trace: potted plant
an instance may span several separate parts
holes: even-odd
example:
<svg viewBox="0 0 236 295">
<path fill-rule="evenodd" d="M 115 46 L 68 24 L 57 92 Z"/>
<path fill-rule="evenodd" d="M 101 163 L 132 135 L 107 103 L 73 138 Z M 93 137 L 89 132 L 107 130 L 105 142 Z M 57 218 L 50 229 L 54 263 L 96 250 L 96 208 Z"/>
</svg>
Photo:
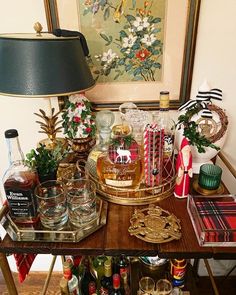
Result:
<svg viewBox="0 0 236 295">
<path fill-rule="evenodd" d="M 95 142 L 94 137 L 96 132 L 95 115 L 92 110 L 91 102 L 82 94 L 74 94 L 76 95 L 71 95 L 65 105 L 62 115 L 62 125 L 64 129 L 64 133 L 68 139 L 71 145 L 72 151 L 83 154 L 84 153 L 88 153 L 91 148 Z"/>
<path fill-rule="evenodd" d="M 26 164 L 27 164 L 31 167 L 37 170 L 39 177 L 40 182 L 42 182 L 48 180 L 56 179 L 57 177 L 57 172 L 58 166 L 61 160 L 65 157 L 67 152 L 65 150 L 62 146 L 58 144 L 54 149 L 47 149 L 45 144 L 39 144 L 39 148 L 33 149 L 28 153 L 26 155 Z"/>
</svg>

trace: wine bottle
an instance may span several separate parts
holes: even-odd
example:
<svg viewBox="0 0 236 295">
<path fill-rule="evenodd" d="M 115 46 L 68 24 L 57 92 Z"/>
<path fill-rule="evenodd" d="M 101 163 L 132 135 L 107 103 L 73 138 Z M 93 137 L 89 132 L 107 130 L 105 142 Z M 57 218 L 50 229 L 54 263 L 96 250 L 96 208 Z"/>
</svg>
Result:
<svg viewBox="0 0 236 295">
<path fill-rule="evenodd" d="M 127 272 L 122 272 L 121 275 L 121 283 L 124 295 L 130 295 L 131 293 L 130 287 L 128 281 L 128 276 Z"/>
<path fill-rule="evenodd" d="M 80 284 L 81 292 L 82 295 L 89 295 L 89 283 L 91 282 L 95 282 L 96 284 L 96 279 L 94 275 L 91 272 L 89 258 L 88 256 L 85 256 L 82 260 L 81 262 L 83 267 L 83 272 L 81 278 Z"/>
<path fill-rule="evenodd" d="M 118 274 L 114 274 L 113 277 L 113 287 L 110 294 L 108 295 L 123 295 L 123 292 L 121 291 L 120 284 L 120 275 Z"/>
<path fill-rule="evenodd" d="M 100 256 L 95 256 L 93 260 L 92 261 L 92 267 L 97 280 L 97 290 L 100 290 L 101 286 L 100 283 L 101 279 L 104 275 L 104 264 L 107 259 L 108 258 L 104 255 L 98 255 Z"/>
<path fill-rule="evenodd" d="M 101 287 L 100 290 L 100 294 L 103 295 L 107 295 L 111 292 L 113 284 L 112 283 L 112 269 L 111 260 L 109 259 L 110 260 L 106 260 L 104 264 L 104 276 L 101 278 L 100 283 Z"/>
<path fill-rule="evenodd" d="M 119 265 L 119 269 L 120 277 L 123 272 L 127 273 L 128 276 L 129 274 L 129 262 L 125 254 L 121 254 L 119 258 L 118 265 Z"/>
</svg>

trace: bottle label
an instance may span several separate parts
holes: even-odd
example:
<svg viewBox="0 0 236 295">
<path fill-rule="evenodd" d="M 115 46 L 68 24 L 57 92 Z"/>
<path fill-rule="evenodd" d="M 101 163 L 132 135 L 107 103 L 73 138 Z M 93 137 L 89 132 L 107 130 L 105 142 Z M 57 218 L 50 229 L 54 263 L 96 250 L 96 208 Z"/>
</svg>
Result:
<svg viewBox="0 0 236 295">
<path fill-rule="evenodd" d="M 181 280 L 184 278 L 186 270 L 186 264 L 183 266 L 182 267 L 174 265 L 171 261 L 171 274 L 174 279 Z"/>
<path fill-rule="evenodd" d="M 164 135 L 164 150 L 163 148 L 164 157 L 170 157 L 172 155 L 173 149 L 173 136 L 169 135 Z"/>
<path fill-rule="evenodd" d="M 7 199 L 9 204 L 10 212 L 12 217 L 35 217 L 37 214 L 37 210 L 35 202 L 33 200 L 33 194 L 32 190 L 23 190 L 5 189 Z"/>
<path fill-rule="evenodd" d="M 131 180 L 117 180 L 105 179 L 106 184 L 117 187 L 127 187 L 132 185 L 133 181 Z"/>
<path fill-rule="evenodd" d="M 109 293 L 107 288 L 101 287 L 100 290 L 100 295 L 108 295 L 108 293 Z"/>
<path fill-rule="evenodd" d="M 97 162 L 97 160 L 101 153 L 101 151 L 92 151 L 90 155 L 89 154 L 89 159 L 94 160 L 92 161 Z"/>
</svg>

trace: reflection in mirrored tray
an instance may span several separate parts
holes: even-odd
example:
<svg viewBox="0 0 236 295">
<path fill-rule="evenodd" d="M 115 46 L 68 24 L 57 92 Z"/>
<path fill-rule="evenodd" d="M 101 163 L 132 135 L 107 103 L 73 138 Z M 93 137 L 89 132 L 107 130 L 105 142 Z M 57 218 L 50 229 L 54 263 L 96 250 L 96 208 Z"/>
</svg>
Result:
<svg viewBox="0 0 236 295">
<path fill-rule="evenodd" d="M 13 241 L 32 241 L 38 242 L 42 241 L 49 242 L 77 242 L 83 239 L 99 229 L 106 224 L 108 203 L 104 201 L 100 200 L 97 204 L 99 213 L 95 219 L 88 223 L 80 227 L 75 227 L 68 222 L 63 229 L 57 230 L 57 231 L 44 228 L 39 221 L 35 226 L 31 226 L 23 227 L 15 224 L 8 212 L 4 215 L 0 222 Z"/>
</svg>

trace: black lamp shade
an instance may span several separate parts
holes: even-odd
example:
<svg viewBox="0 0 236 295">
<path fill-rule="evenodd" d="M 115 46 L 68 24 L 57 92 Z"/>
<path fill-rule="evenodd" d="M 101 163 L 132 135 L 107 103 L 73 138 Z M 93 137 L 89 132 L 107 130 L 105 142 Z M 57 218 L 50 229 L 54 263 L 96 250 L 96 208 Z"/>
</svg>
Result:
<svg viewBox="0 0 236 295">
<path fill-rule="evenodd" d="M 56 37 L 50 34 L 45 34 L 46 37 L 28 37 L 32 34 L 14 35 L 9 34 L 7 35 L 0 35 L 0 94 L 15 96 L 22 96 L 39 97 L 67 95 L 84 91 L 94 86 L 95 82 L 87 63 L 84 54 L 79 37 Z"/>
</svg>

